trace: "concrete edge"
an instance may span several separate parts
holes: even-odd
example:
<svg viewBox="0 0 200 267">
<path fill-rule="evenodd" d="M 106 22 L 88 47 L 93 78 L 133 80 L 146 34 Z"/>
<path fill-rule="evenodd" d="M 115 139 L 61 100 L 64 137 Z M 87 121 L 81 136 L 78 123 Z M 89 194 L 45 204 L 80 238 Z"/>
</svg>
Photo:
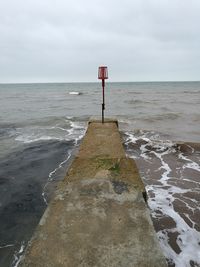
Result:
<svg viewBox="0 0 200 267">
<path fill-rule="evenodd" d="M 88 124 L 88 125 L 92 123 L 102 123 L 102 121 L 101 117 L 97 117 L 93 116 L 95 117 L 90 117 Z M 115 123 L 117 126 L 118 129 L 118 120 L 115 118 L 105 118 L 104 121 L 104 123 Z"/>
</svg>

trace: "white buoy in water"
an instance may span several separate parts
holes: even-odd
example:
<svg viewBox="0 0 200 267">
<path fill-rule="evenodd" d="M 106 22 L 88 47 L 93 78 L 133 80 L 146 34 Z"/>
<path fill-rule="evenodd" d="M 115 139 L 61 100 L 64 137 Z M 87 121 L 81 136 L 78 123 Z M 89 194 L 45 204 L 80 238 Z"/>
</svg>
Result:
<svg viewBox="0 0 200 267">
<path fill-rule="evenodd" d="M 73 91 L 68 93 L 71 95 L 80 95 L 80 92 Z"/>
</svg>

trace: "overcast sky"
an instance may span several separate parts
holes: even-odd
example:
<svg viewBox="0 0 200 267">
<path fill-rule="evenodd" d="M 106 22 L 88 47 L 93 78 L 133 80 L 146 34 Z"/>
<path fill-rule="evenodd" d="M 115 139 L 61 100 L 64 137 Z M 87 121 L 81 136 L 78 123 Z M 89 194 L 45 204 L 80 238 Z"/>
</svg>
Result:
<svg viewBox="0 0 200 267">
<path fill-rule="evenodd" d="M 108 65 L 110 81 L 144 81 L 189 80 L 200 80 L 200 0 L 0 0 L 0 82 L 58 82 L 97 81 L 97 69 L 99 65 Z"/>
</svg>

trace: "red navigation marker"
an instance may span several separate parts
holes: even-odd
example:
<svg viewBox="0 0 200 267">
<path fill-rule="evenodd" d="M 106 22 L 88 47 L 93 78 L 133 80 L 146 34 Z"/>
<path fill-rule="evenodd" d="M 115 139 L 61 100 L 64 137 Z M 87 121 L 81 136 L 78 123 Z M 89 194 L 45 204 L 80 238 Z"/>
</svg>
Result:
<svg viewBox="0 0 200 267">
<path fill-rule="evenodd" d="M 105 84 L 105 79 L 108 79 L 108 71 L 106 66 L 100 66 L 98 70 L 98 79 L 101 79 L 102 81 L 102 90 L 103 96 L 102 111 L 102 123 L 104 123 L 104 118 L 105 102 L 105 96 L 104 92 Z"/>
<path fill-rule="evenodd" d="M 101 80 L 108 79 L 108 74 L 107 67 L 105 66 L 100 66 L 99 68 L 98 75 L 98 79 L 103 79 Z"/>
</svg>

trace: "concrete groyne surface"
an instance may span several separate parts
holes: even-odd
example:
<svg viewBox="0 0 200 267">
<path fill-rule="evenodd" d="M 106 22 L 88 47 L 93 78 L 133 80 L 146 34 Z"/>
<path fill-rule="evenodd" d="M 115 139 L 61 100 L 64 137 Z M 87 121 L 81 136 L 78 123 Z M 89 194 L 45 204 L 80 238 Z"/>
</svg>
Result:
<svg viewBox="0 0 200 267">
<path fill-rule="evenodd" d="M 162 267 L 167 266 L 163 255 L 160 249 L 145 200 L 145 189 L 139 174 L 134 160 L 126 157 L 118 130 L 117 121 L 113 120 L 108 120 L 103 124 L 97 120 L 90 120 L 88 128 L 77 155 L 71 165 L 63 181 L 59 183 L 57 189 L 53 198 L 45 212 L 26 250 L 26 252 L 20 264 L 21 267 L 29 266 L 46 267 L 56 267 L 67 266 L 71 267 L 80 266 L 92 266 L 127 267 L 132 266 L 143 267 Z"/>
</svg>

